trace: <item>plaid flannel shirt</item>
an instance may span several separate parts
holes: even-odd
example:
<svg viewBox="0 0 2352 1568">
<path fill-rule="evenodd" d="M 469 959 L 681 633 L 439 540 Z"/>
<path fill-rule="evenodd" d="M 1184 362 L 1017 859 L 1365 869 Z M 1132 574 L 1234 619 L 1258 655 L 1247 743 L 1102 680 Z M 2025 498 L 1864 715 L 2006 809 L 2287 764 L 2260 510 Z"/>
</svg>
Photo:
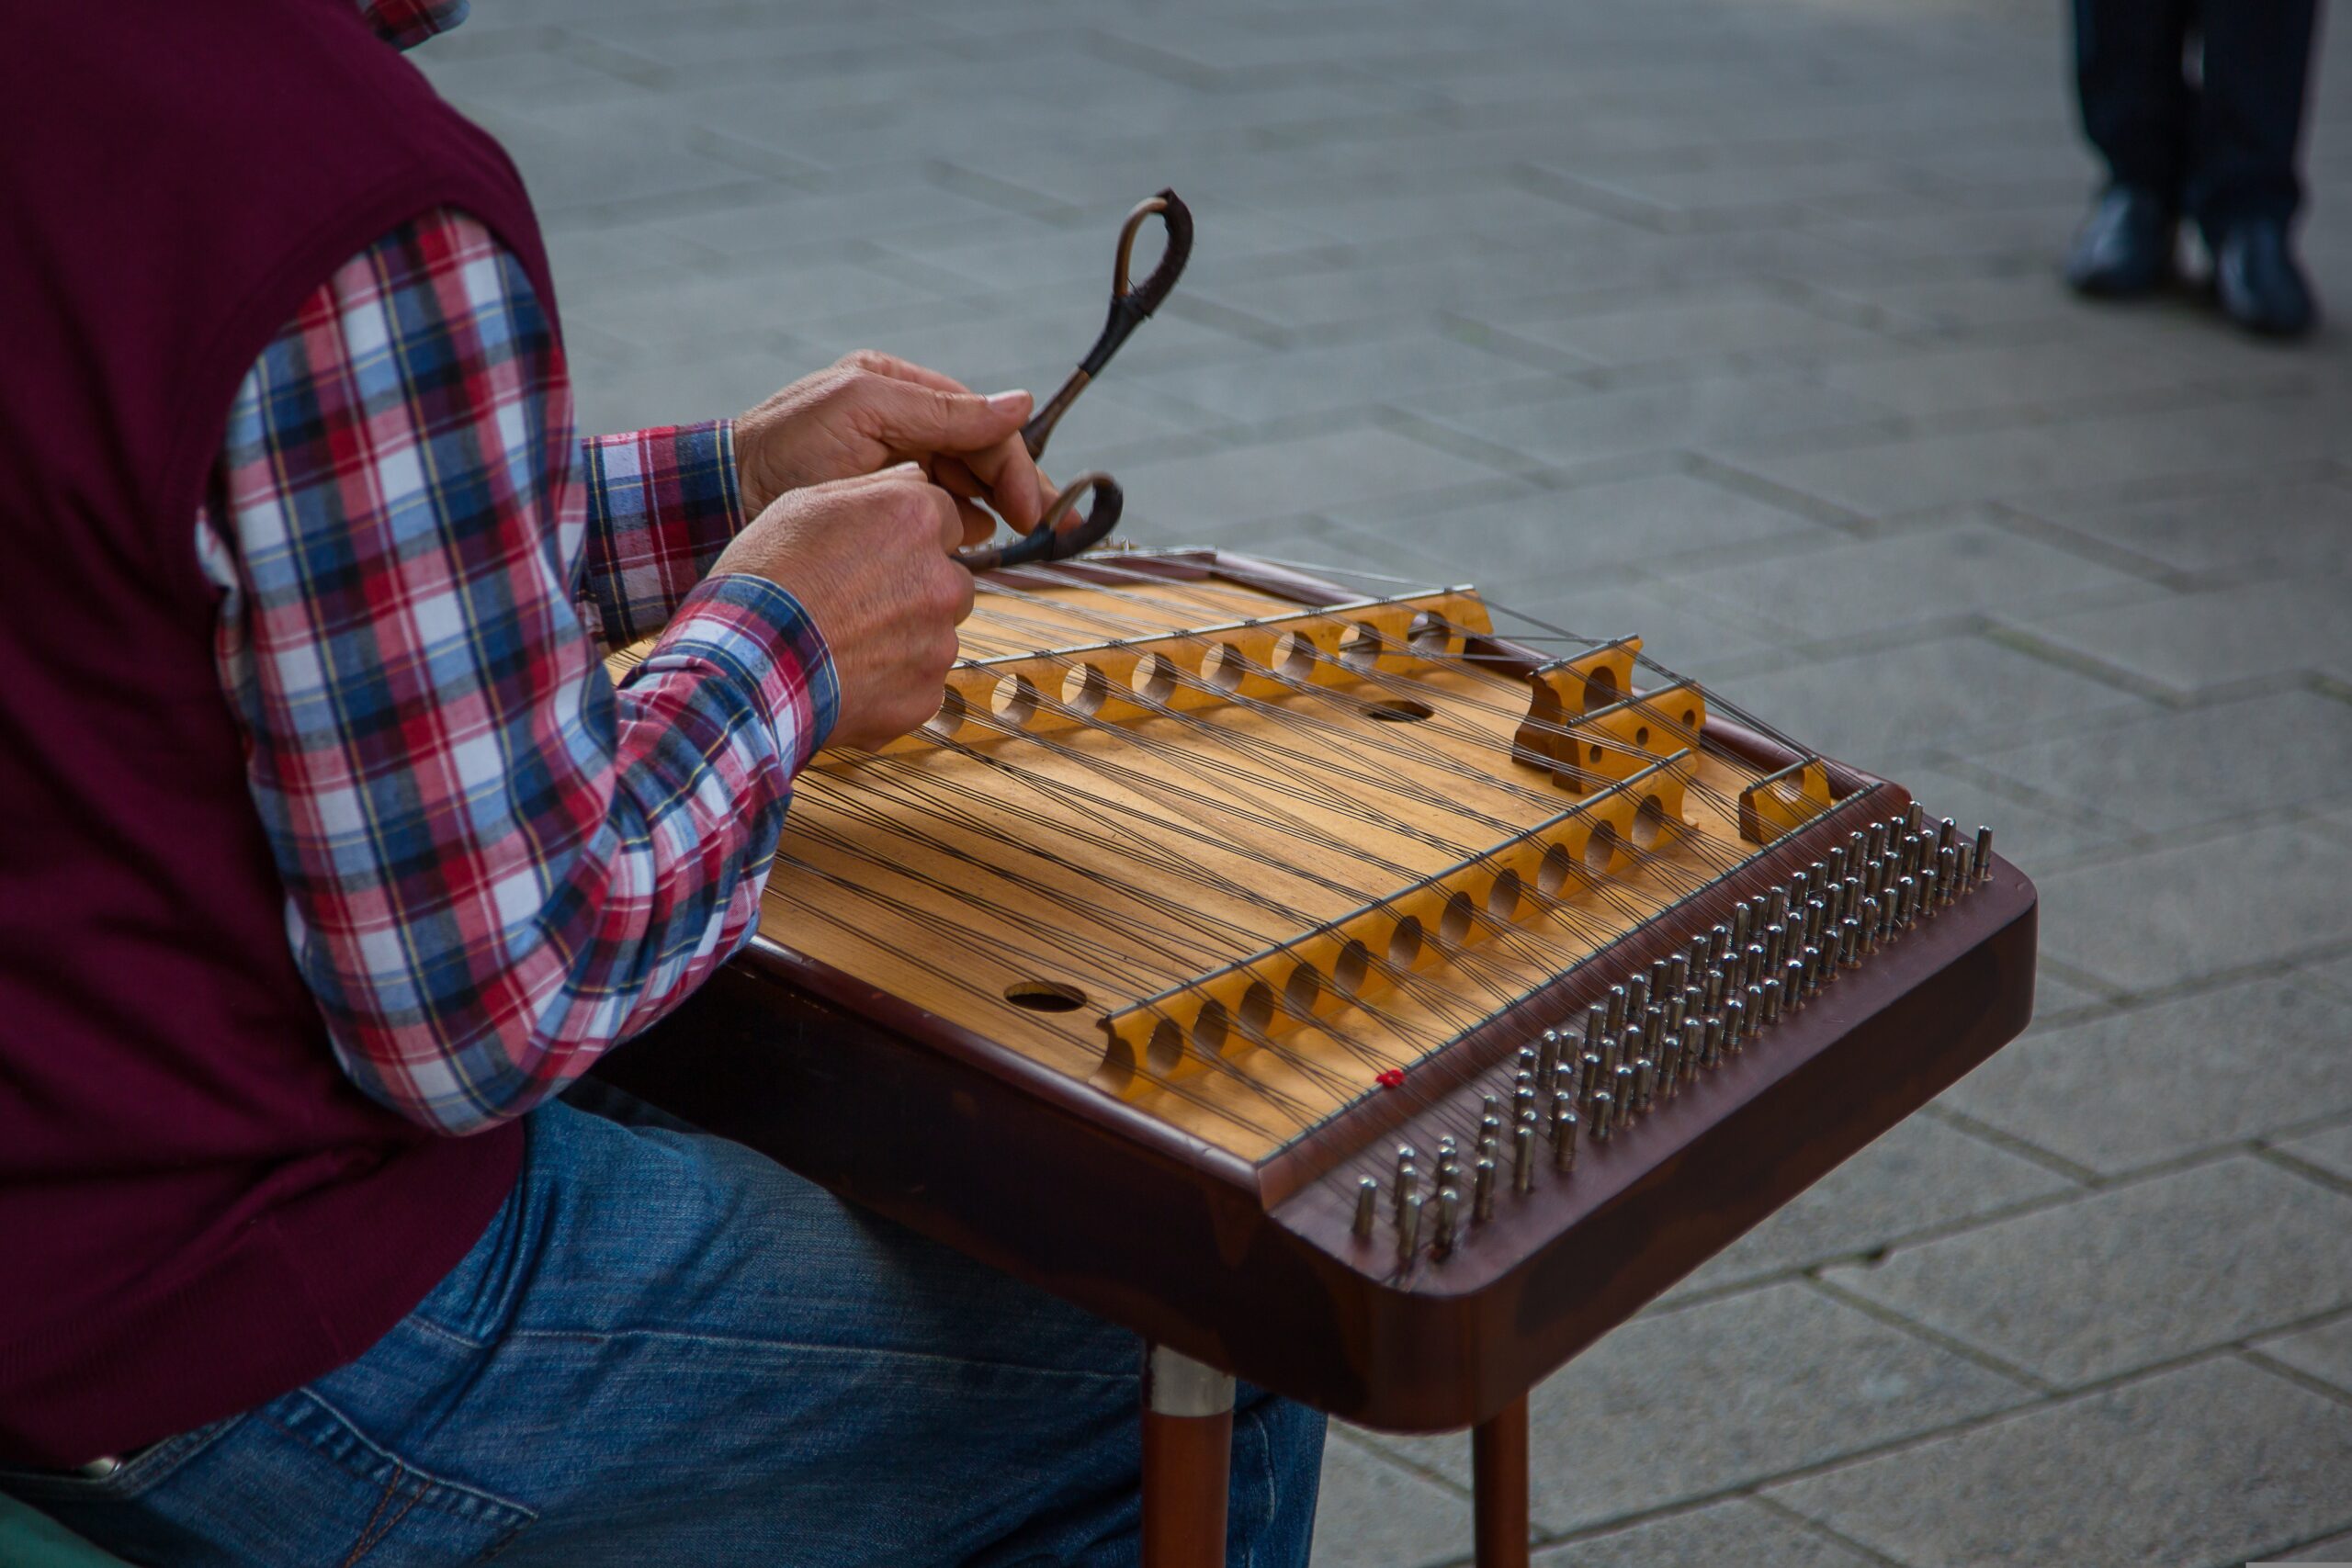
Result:
<svg viewBox="0 0 2352 1568">
<path fill-rule="evenodd" d="M 523 1113 L 680 999 L 750 937 L 796 773 L 831 728 L 838 694 L 830 656 L 792 596 L 760 578 L 703 574 L 741 523 L 729 426 L 721 423 L 577 442 L 566 371 L 551 321 L 520 265 L 471 217 L 442 209 L 401 226 L 340 268 L 265 350 L 238 391 L 197 535 L 198 556 L 220 593 L 216 649 L 220 679 L 248 739 L 248 780 L 286 887 L 288 936 L 344 1069 L 367 1094 L 425 1126 L 464 1134 Z M 615 689 L 598 654 L 667 626 L 653 654 Z"/>
</svg>

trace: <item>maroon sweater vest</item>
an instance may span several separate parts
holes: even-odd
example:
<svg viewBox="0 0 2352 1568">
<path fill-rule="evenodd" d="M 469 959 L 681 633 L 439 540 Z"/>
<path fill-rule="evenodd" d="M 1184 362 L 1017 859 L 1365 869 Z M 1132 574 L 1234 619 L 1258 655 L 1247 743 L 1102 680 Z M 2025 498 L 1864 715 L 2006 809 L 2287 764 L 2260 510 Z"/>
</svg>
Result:
<svg viewBox="0 0 2352 1568">
<path fill-rule="evenodd" d="M 74 0 L 10 10 L 10 90 L 0 94 L 0 1461 L 63 1466 L 140 1445 L 266 1401 L 361 1354 L 464 1256 L 514 1185 L 523 1134 L 514 1125 L 467 1139 L 438 1138 L 368 1100 L 344 1080 L 288 950 L 281 885 L 247 787 L 240 739 L 212 662 L 216 599 L 194 559 L 194 528 L 235 388 L 266 343 L 337 266 L 399 222 L 441 204 L 467 209 L 503 238 L 552 306 L 537 227 L 512 165 L 340 0 Z"/>
</svg>

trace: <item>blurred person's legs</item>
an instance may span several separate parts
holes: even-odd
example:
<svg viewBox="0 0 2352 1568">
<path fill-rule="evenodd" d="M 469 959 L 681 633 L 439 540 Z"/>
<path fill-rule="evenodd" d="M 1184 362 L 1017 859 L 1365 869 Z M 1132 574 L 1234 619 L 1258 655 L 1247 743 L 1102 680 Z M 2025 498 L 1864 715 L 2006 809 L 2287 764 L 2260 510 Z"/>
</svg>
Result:
<svg viewBox="0 0 2352 1568">
<path fill-rule="evenodd" d="M 2077 97 L 2084 131 L 2109 168 L 2109 181 L 2066 258 L 2068 282 L 2086 294 L 2117 298 L 2146 293 L 2171 274 L 2177 225 L 2188 176 L 2197 109 L 2196 92 L 2186 77 L 2183 58 L 2195 0 L 2074 0 Z"/>
<path fill-rule="evenodd" d="M 1134 1564 L 1137 1554 L 1140 1346 L 1134 1336 L 840 1201 L 735 1144 L 687 1131 L 609 1091 L 533 1111 L 523 1178 L 475 1249 L 398 1327 L 350 1364 L 273 1403 L 142 1452 L 106 1477 L 0 1476 L 0 1483 L 104 1546 L 137 1560 L 207 1565 L 364 1562 L 370 1568 L 471 1562 L 494 1550 L 502 1565 L 605 1565 Z M 1323 1417 L 1245 1387 L 1235 1412 L 1228 1561 L 1270 1568 L 1304 1568 L 1316 1499 Z"/>
<path fill-rule="evenodd" d="M 2315 319 L 2315 304 L 2289 246 L 2288 232 L 2302 195 L 2297 166 L 2317 0 L 2204 0 L 2198 24 L 2202 39 L 2202 80 L 2184 209 L 2199 224 L 2214 259 L 2216 294 L 2231 317 L 2252 330 L 2288 336 L 2307 331 Z"/>
<path fill-rule="evenodd" d="M 2085 132 L 2108 166 L 2109 179 L 2066 258 L 2067 280 L 2086 294 L 2125 298 L 2148 292 L 2171 276 L 2177 222 L 2185 215 L 2196 220 L 2214 258 L 2216 296 L 2232 318 L 2255 331 L 2290 335 L 2308 329 L 2316 311 L 2286 239 L 2301 192 L 2295 167 L 2317 0 L 2074 0 L 2078 99 Z M 2191 30 L 2200 39 L 2200 82 L 2192 85 L 2185 57 Z"/>
</svg>

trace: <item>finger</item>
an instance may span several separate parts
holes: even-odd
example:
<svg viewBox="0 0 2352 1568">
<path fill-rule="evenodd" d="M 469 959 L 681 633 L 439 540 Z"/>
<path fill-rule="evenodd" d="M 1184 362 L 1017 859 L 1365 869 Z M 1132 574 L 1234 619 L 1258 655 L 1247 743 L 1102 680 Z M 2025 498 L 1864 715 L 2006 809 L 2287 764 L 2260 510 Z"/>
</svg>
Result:
<svg viewBox="0 0 2352 1568">
<path fill-rule="evenodd" d="M 861 434 L 895 452 L 925 457 L 933 454 L 968 455 L 991 448 L 1015 437 L 1032 405 L 1026 391 L 1011 391 L 986 398 L 965 392 L 949 392 L 872 374 L 857 382 L 849 413 Z"/>
<path fill-rule="evenodd" d="M 923 491 L 925 499 L 933 509 L 939 531 L 938 535 L 943 551 L 951 553 L 962 546 L 965 538 L 965 525 L 957 500 L 945 491 L 934 485 L 925 485 Z"/>
<path fill-rule="evenodd" d="M 967 500 L 957 496 L 956 504 L 963 527 L 959 547 L 971 547 L 984 544 L 996 531 L 997 520 L 993 514 Z"/>
<path fill-rule="evenodd" d="M 954 623 L 960 626 L 971 614 L 976 601 L 977 586 L 973 574 L 950 558 L 947 568 L 956 574 L 956 581 L 955 585 L 956 595 L 954 616 Z"/>
<path fill-rule="evenodd" d="M 1035 462 L 1017 433 L 984 449 L 962 453 L 959 459 L 987 488 L 987 496 L 1001 516 L 1018 532 L 1028 533 L 1048 504 Z"/>
<path fill-rule="evenodd" d="M 960 458 L 942 456 L 933 457 L 931 468 L 933 480 L 961 499 L 984 500 L 989 499 L 989 489 Z"/>
<path fill-rule="evenodd" d="M 842 367 L 866 370 L 881 376 L 948 393 L 970 394 L 970 389 L 953 378 L 882 351 L 863 348 L 845 355 L 839 363 Z"/>
</svg>

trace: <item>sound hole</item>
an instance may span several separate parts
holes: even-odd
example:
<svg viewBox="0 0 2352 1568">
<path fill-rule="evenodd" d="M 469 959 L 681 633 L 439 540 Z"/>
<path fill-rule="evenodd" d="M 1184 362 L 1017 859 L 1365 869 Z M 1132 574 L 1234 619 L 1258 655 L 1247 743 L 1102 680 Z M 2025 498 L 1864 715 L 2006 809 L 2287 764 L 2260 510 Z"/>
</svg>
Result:
<svg viewBox="0 0 2352 1568">
<path fill-rule="evenodd" d="M 1584 692 L 1584 705 L 1587 712 L 1590 712 L 1608 706 L 1619 700 L 1619 694 L 1613 671 L 1604 667 L 1593 670 L 1587 675 Z"/>
<path fill-rule="evenodd" d="M 1468 935 L 1473 923 L 1473 907 L 1467 894 L 1457 891 L 1449 899 L 1442 915 L 1439 934 L 1441 942 L 1447 946 L 1459 946 Z"/>
<path fill-rule="evenodd" d="M 1604 873 L 1609 869 L 1616 852 L 1619 840 L 1612 825 L 1604 821 L 1594 825 L 1585 843 L 1584 857 L 1587 867 L 1596 873 Z"/>
<path fill-rule="evenodd" d="M 1029 978 L 1016 981 L 1005 987 L 1003 995 L 1007 1000 L 1028 1010 L 1049 1013 L 1064 1013 L 1080 1010 L 1087 1005 L 1087 998 L 1080 989 L 1066 983 L 1041 979 Z"/>
<path fill-rule="evenodd" d="M 1371 666 L 1383 651 L 1383 639 L 1380 632 L 1369 623 L 1351 624 L 1343 633 L 1340 639 L 1340 657 L 1346 663 L 1360 668 Z"/>
<path fill-rule="evenodd" d="M 1179 672 L 1176 666 L 1163 655 L 1150 654 L 1143 657 L 1136 665 L 1132 679 L 1132 689 L 1146 701 L 1155 704 L 1165 704 L 1176 689 Z"/>
<path fill-rule="evenodd" d="M 1174 1070 L 1181 1061 L 1182 1053 L 1182 1032 L 1172 1021 L 1161 1019 L 1155 1026 L 1147 1047 L 1146 1065 L 1150 1071 L 1163 1076 Z"/>
<path fill-rule="evenodd" d="M 991 705 L 998 717 L 1007 725 L 1017 728 L 1025 727 L 1035 714 L 1040 694 L 1025 675 L 1009 674 L 1000 679 L 992 694 Z"/>
<path fill-rule="evenodd" d="M 1637 728 L 1634 743 L 1638 747 L 1645 749 L 1649 744 L 1651 733 L 1647 726 L 1644 725 Z"/>
<path fill-rule="evenodd" d="M 1546 852 L 1538 868 L 1537 884 L 1539 889 L 1545 897 L 1557 897 L 1568 881 L 1573 864 L 1573 857 L 1564 846 L 1554 844 Z"/>
<path fill-rule="evenodd" d="M 1685 708 L 1680 716 L 1680 721 L 1683 728 L 1688 728 L 1693 727 L 1696 723 L 1697 716 L 1694 709 Z"/>
<path fill-rule="evenodd" d="M 1284 674 L 1295 679 L 1303 680 L 1309 678 L 1317 660 L 1319 650 L 1312 638 L 1297 632 L 1284 632 L 1277 640 L 1273 654 L 1274 666 Z"/>
<path fill-rule="evenodd" d="M 1204 1004 L 1194 1023 L 1193 1037 L 1195 1048 L 1205 1057 L 1221 1055 L 1227 1039 L 1229 1025 L 1229 1015 L 1222 1004 L 1213 999 Z"/>
<path fill-rule="evenodd" d="M 1409 626 L 1408 641 L 1415 651 L 1427 655 L 1442 654 L 1450 650 L 1452 642 L 1451 626 L 1442 619 L 1426 612 L 1416 615 Z"/>
<path fill-rule="evenodd" d="M 1240 649 L 1229 644 L 1220 644 L 1210 652 L 1203 671 L 1209 682 L 1219 690 L 1229 693 L 1237 689 L 1250 668 L 1249 660 Z"/>
<path fill-rule="evenodd" d="M 1666 814 L 1660 798 L 1654 795 L 1645 797 L 1637 810 L 1633 829 L 1633 839 L 1637 846 L 1646 849 L 1654 846 L 1664 833 L 1666 823 Z"/>
<path fill-rule="evenodd" d="M 1434 716 L 1434 710 L 1426 704 L 1411 700 L 1397 700 L 1367 705 L 1365 712 L 1371 718 L 1386 722 L 1417 722 Z"/>
<path fill-rule="evenodd" d="M 1494 920 L 1508 921 L 1516 914 L 1521 897 L 1521 883 L 1516 872 L 1507 869 L 1497 876 L 1489 890 L 1487 905 L 1487 913 Z"/>
<path fill-rule="evenodd" d="M 1423 926 L 1417 917 L 1406 916 L 1398 921 L 1392 933 L 1388 948 L 1388 961 L 1393 967 L 1401 968 L 1409 966 L 1419 954 L 1423 940 Z"/>
<path fill-rule="evenodd" d="M 1284 987 L 1284 1002 L 1292 1012 L 1303 1018 L 1310 1015 L 1322 989 L 1322 979 L 1313 965 L 1302 964 L 1292 970 Z"/>
<path fill-rule="evenodd" d="M 1252 983 L 1244 993 L 1236 1019 L 1244 1034 L 1261 1037 L 1273 1014 L 1275 1005 L 1272 988 L 1261 980 Z"/>
<path fill-rule="evenodd" d="M 1099 667 L 1090 663 L 1072 668 L 1065 676 L 1062 695 L 1063 704 L 1078 714 L 1091 716 L 1098 711 L 1108 697 L 1110 689 L 1108 678 Z"/>
<path fill-rule="evenodd" d="M 1353 998 L 1369 967 L 1370 959 L 1368 951 L 1360 941 L 1351 939 L 1343 946 L 1334 964 L 1331 981 L 1334 989 L 1342 997 Z"/>
</svg>

